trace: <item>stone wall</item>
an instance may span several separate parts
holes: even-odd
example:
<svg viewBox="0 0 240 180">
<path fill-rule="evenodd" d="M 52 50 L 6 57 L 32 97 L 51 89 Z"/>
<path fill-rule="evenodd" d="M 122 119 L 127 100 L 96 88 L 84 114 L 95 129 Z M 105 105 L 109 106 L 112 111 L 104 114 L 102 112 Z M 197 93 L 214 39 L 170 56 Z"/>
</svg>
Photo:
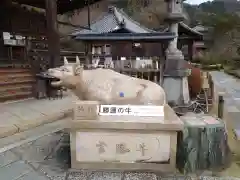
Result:
<svg viewBox="0 0 240 180">
<path fill-rule="evenodd" d="M 73 25 L 86 26 L 88 25 L 88 9 L 89 8 L 85 7 L 80 10 L 75 10 L 74 12 L 68 13 L 63 14 L 58 16 L 58 20 L 63 22 L 67 22 L 73 24 Z M 108 11 L 109 0 L 105 0 L 92 4 L 90 7 L 90 22 L 96 21 L 96 19 L 100 18 L 103 13 Z M 78 28 L 74 27 L 63 25 L 59 25 L 59 32 L 62 34 L 67 34 L 71 33 L 77 29 Z"/>
</svg>

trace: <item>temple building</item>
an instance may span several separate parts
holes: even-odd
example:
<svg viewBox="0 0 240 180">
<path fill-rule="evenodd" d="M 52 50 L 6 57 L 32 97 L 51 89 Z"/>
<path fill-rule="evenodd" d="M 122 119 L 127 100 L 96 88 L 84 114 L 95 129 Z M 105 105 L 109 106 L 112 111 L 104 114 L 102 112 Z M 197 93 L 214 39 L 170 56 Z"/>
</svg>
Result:
<svg viewBox="0 0 240 180">
<path fill-rule="evenodd" d="M 87 29 L 77 31 L 71 34 L 77 40 L 82 39 L 83 35 L 86 41 L 88 34 L 118 33 L 150 33 L 148 34 L 159 32 L 168 32 L 168 28 L 162 31 L 155 31 L 147 28 L 137 22 L 130 17 L 121 9 L 111 6 L 107 12 L 101 14 L 101 16 L 94 21 L 90 26 L 92 30 L 85 30 Z M 117 57 L 123 56 L 134 57 L 138 56 L 143 57 L 143 56 L 147 57 L 154 53 L 154 51 L 159 53 L 163 55 L 165 50 L 164 47 L 164 43 L 160 42 L 160 46 L 156 46 L 156 43 L 147 43 L 141 44 L 137 43 L 133 44 L 116 43 L 112 44 L 104 44 L 103 42 L 99 43 L 94 43 L 93 38 L 91 36 L 92 41 L 91 48 L 91 54 L 94 56 L 107 56 L 111 55 L 112 59 L 117 59 Z M 202 34 L 199 32 L 191 28 L 180 21 L 179 26 L 179 36 L 178 47 L 181 49 L 187 46 L 187 52 L 185 52 L 185 59 L 191 60 L 193 57 L 193 43 L 198 40 L 202 40 Z M 121 49 L 121 51 L 118 50 Z"/>
</svg>

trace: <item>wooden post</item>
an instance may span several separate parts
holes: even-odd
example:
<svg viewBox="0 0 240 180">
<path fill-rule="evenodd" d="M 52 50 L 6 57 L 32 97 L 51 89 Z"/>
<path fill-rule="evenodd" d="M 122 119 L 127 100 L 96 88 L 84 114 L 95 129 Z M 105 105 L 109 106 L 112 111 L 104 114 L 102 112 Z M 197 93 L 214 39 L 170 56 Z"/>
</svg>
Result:
<svg viewBox="0 0 240 180">
<path fill-rule="evenodd" d="M 13 57 L 12 50 L 12 46 L 10 46 L 8 47 L 9 53 L 9 61 L 12 65 L 13 63 Z"/>
<path fill-rule="evenodd" d="M 87 0 L 88 8 L 88 27 L 90 30 L 91 26 L 91 20 L 90 7 L 90 0 Z"/>
<path fill-rule="evenodd" d="M 154 82 L 157 83 L 157 75 L 154 71 Z"/>
<path fill-rule="evenodd" d="M 222 95 L 220 95 L 218 99 L 218 118 L 222 118 L 221 119 L 223 118 L 224 104 L 224 100 Z"/>
<path fill-rule="evenodd" d="M 161 57 L 158 57 L 159 67 L 159 85 L 162 86 L 163 86 L 163 81 L 164 71 L 163 73 L 164 69 L 164 62 L 159 58 Z"/>
<path fill-rule="evenodd" d="M 60 63 L 60 42 L 58 30 L 57 21 L 57 4 L 56 0 L 45 0 L 46 12 L 47 31 L 48 49 L 50 63 L 49 66 L 51 67 L 55 67 L 59 65 Z"/>
<path fill-rule="evenodd" d="M 10 1 L 10 5 L 8 0 L 1 0 L 0 3 L 0 23 L 1 21 L 0 26 L 1 34 L 2 36 L 2 32 L 6 31 L 7 32 L 11 32 L 10 23 L 11 14 L 10 10 L 10 6 L 11 2 Z"/>
<path fill-rule="evenodd" d="M 87 51 L 85 64 L 87 68 L 88 67 L 89 67 L 90 64 L 92 64 L 92 43 L 86 42 L 86 50 L 87 48 L 86 52 Z"/>
<path fill-rule="evenodd" d="M 193 58 L 193 42 L 192 39 L 189 43 L 188 41 L 188 60 L 192 62 Z"/>
</svg>

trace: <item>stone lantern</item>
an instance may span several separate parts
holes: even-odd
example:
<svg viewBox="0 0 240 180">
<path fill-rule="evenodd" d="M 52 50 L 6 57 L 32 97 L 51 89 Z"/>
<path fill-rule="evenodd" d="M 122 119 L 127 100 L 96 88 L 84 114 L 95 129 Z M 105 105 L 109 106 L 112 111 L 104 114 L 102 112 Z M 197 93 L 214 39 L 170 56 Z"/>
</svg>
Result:
<svg viewBox="0 0 240 180">
<path fill-rule="evenodd" d="M 163 86 L 166 93 L 168 102 L 175 105 L 183 105 L 189 103 L 189 96 L 188 81 L 187 79 L 188 73 L 186 65 L 187 62 L 184 59 L 184 57 L 181 51 L 177 48 L 178 36 L 178 28 L 179 22 L 183 21 L 185 18 L 183 12 L 183 4 L 182 0 L 164 0 L 167 2 L 168 14 L 166 18 L 167 19 L 165 19 L 169 26 L 169 31 L 175 33 L 176 37 L 171 41 L 170 42 L 166 51 L 166 60 L 164 72 L 164 79 Z"/>
</svg>

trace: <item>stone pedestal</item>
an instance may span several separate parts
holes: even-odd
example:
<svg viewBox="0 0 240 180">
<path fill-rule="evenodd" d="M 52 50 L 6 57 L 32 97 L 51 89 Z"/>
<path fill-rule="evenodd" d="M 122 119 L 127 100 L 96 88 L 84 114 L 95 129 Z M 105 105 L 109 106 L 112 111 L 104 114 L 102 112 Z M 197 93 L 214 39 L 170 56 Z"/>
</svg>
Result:
<svg viewBox="0 0 240 180">
<path fill-rule="evenodd" d="M 165 116 L 164 120 L 159 120 L 158 117 L 148 117 L 126 116 L 100 116 L 95 120 L 81 119 L 83 120 L 72 120 L 70 131 L 71 137 L 71 165 L 73 169 L 113 170 L 146 170 L 166 172 L 175 172 L 177 140 L 177 132 L 183 130 L 183 124 L 173 110 L 167 105 L 164 108 Z M 81 115 L 77 115 L 78 117 L 82 117 Z"/>
</svg>

